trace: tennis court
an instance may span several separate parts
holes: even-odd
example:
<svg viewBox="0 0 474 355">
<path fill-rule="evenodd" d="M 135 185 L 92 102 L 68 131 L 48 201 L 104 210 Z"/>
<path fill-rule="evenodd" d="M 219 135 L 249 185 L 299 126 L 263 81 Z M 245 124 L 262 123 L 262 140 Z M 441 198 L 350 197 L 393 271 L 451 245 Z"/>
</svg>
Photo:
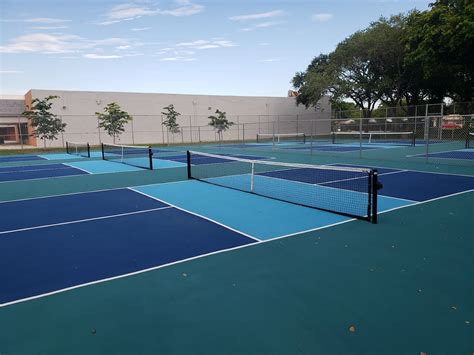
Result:
<svg viewBox="0 0 474 355">
<path fill-rule="evenodd" d="M 427 155 L 430 159 L 431 158 L 454 160 L 474 160 L 474 149 L 461 149 L 459 150 L 453 150 L 436 152 L 428 153 L 428 155 L 425 154 L 411 155 L 408 157 L 425 158 Z"/>
<path fill-rule="evenodd" d="M 0 275 L 0 349 L 7 354 L 41 352 L 64 353 L 73 348 L 85 352 L 130 353 L 146 351 L 187 353 L 210 348 L 235 353 L 259 346 L 264 338 L 270 343 L 262 352 L 287 353 L 298 347 L 304 352 L 331 347 L 340 353 L 363 353 L 372 348 L 406 349 L 399 336 L 418 335 L 409 341 L 409 349 L 468 349 L 465 335 L 470 328 L 468 277 L 464 271 L 473 265 L 468 251 L 474 177 L 453 166 L 443 172 L 343 161 L 314 165 L 315 158 L 307 156 L 297 164 L 280 152 L 264 155 L 245 154 L 245 150 L 222 154 L 170 151 L 153 153 L 154 171 L 115 161 L 87 158 L 48 164 L 1 167 L 5 174 L 0 205 L 0 248 L 2 271 Z M 375 200 L 379 224 L 371 224 Z M 172 169 L 156 168 L 159 164 L 175 164 Z M 53 346 L 51 332 L 58 335 Z M 356 333 L 347 329 L 355 325 Z"/>
</svg>

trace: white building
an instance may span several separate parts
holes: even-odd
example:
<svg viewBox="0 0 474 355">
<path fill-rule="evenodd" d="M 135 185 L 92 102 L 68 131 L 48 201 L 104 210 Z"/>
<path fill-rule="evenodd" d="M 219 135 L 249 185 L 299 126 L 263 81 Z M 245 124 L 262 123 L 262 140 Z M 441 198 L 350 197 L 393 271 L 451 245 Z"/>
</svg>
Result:
<svg viewBox="0 0 474 355">
<path fill-rule="evenodd" d="M 47 146 L 54 147 L 64 146 L 66 141 L 88 142 L 93 145 L 113 140 L 104 131 L 98 128 L 96 112 L 103 112 L 105 105 L 115 101 L 134 118 L 126 127 L 126 131 L 120 137 L 120 144 L 141 144 L 190 143 L 214 141 L 216 137 L 214 130 L 208 124 L 208 117 L 218 109 L 227 113 L 227 118 L 235 124 L 224 135 L 224 140 L 254 140 L 257 133 L 310 133 L 315 130 L 319 132 L 330 131 L 329 124 L 331 109 L 328 97 L 322 98 L 317 108 L 306 109 L 302 106 L 296 106 L 294 97 L 262 97 L 240 96 L 195 95 L 148 93 L 101 92 L 77 91 L 38 90 L 34 89 L 26 93 L 24 103 L 27 107 L 31 107 L 31 101 L 36 98 L 41 99 L 51 95 L 60 97 L 54 100 L 52 112 L 58 115 L 67 124 L 65 132 L 57 140 L 47 142 Z M 162 125 L 162 109 L 172 103 L 181 115 L 178 120 L 182 131 L 178 134 L 170 135 Z M 16 116 L 10 113 L 10 122 L 1 123 L 5 125 L 26 123 L 26 119 L 21 118 L 22 105 L 16 104 Z M 27 139 L 30 145 L 43 145 L 31 136 Z M 24 125 L 23 130 L 27 128 L 30 136 L 32 132 L 32 127 Z M 20 125 L 14 133 L 20 135 Z M 12 138 L 13 130 L 7 132 Z"/>
</svg>

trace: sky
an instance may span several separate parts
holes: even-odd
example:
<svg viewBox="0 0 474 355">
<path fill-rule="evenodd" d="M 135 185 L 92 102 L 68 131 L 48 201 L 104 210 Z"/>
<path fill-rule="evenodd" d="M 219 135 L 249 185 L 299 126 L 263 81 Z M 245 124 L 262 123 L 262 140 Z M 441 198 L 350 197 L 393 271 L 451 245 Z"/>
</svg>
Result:
<svg viewBox="0 0 474 355">
<path fill-rule="evenodd" d="M 303 71 L 315 56 L 333 51 L 338 43 L 356 31 L 363 29 L 381 16 L 388 16 L 413 9 L 426 10 L 431 0 L 253 0 L 156 0 L 81 0 L 1 0 L 0 5 L 0 95 L 23 95 L 30 89 L 140 92 L 226 95 L 285 96 L 291 87 L 291 80 L 296 72 Z"/>
</svg>

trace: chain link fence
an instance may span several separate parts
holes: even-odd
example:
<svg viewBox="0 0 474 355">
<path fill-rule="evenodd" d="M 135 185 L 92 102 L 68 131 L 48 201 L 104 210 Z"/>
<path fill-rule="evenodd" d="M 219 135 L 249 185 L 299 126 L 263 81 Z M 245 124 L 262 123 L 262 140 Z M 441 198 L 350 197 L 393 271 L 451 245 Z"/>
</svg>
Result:
<svg viewBox="0 0 474 355">
<path fill-rule="evenodd" d="M 384 160 L 424 161 L 448 164 L 474 165 L 474 121 L 472 111 L 472 103 L 457 103 L 450 106 L 435 104 L 409 107 L 402 116 L 365 117 L 359 112 L 357 117 L 332 117 L 316 112 L 300 115 L 228 115 L 227 118 L 234 123 L 230 128 L 221 135 L 210 125 L 195 125 L 194 122 L 207 122 L 207 116 L 183 115 L 178 117 L 179 133 L 171 133 L 162 124 L 165 116 L 152 116 L 134 115 L 132 120 L 125 127 L 125 132 L 116 139 L 117 144 L 154 145 L 184 145 L 195 144 L 252 150 L 257 152 L 276 150 L 288 153 Z M 114 139 L 99 129 L 96 115 L 84 116 L 66 116 L 60 116 L 67 125 L 67 132 L 59 135 L 58 140 L 46 142 L 46 147 L 65 147 L 66 142 L 88 142 L 93 146 L 102 143 L 112 143 Z M 14 141 L 17 145 L 26 146 L 29 138 L 26 125 L 22 123 L 5 134 L 0 134 L 0 148 Z M 270 135 L 270 140 L 257 142 L 257 135 Z M 337 116 L 349 116 L 346 111 L 343 115 L 340 111 Z M 37 141 L 38 147 L 43 147 L 42 141 Z M 398 108 L 393 108 L 394 112 L 398 114 Z M 385 110 L 385 115 L 389 114 L 390 110 Z M 304 142 L 300 139 L 304 135 Z"/>
<path fill-rule="evenodd" d="M 371 118 L 287 121 L 283 123 L 274 122 L 264 131 L 258 133 L 270 133 L 266 142 L 262 139 L 257 143 L 247 143 L 243 145 L 236 145 L 237 148 L 245 148 L 254 152 L 276 151 L 299 154 L 308 154 L 316 156 L 346 158 L 360 158 L 377 160 L 410 161 L 422 161 L 435 162 L 441 164 L 450 164 L 474 166 L 474 115 L 428 115 L 426 116 L 415 116 Z M 222 147 L 232 147 L 232 143 Z M 304 139 L 300 138 L 304 133 Z"/>
</svg>

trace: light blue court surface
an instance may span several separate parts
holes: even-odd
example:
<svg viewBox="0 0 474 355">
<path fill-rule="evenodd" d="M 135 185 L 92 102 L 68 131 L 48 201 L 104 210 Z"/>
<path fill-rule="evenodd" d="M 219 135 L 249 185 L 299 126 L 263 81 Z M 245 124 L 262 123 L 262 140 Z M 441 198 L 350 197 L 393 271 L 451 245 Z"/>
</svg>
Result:
<svg viewBox="0 0 474 355">
<path fill-rule="evenodd" d="M 48 160 L 66 160 L 89 159 L 86 157 L 82 157 L 78 155 L 63 153 L 48 153 L 46 154 L 41 154 L 36 156 L 40 158 Z M 90 153 L 90 157 L 93 158 L 100 158 L 103 156 L 102 155 L 101 151 L 91 151 Z"/>
<path fill-rule="evenodd" d="M 143 171 L 145 169 L 117 162 L 106 161 L 102 160 L 85 160 L 83 161 L 77 161 L 66 164 L 68 165 L 86 171 L 93 174 L 109 173 L 124 172 Z M 153 159 L 154 169 L 171 168 L 181 167 L 186 166 L 186 164 L 178 162 L 171 161 L 158 159 Z"/>
<path fill-rule="evenodd" d="M 211 219 L 215 221 L 245 233 L 261 240 L 266 240 L 286 235 L 314 229 L 350 220 L 350 218 L 331 213 L 287 203 L 239 191 L 221 187 L 197 181 L 184 181 L 180 182 L 143 186 L 133 189 L 175 206 Z M 394 198 L 379 196 L 379 211 L 382 211 L 412 204 L 412 202 Z"/>
<path fill-rule="evenodd" d="M 85 157 L 81 157 L 81 156 L 64 153 L 47 153 L 49 154 L 45 154 L 37 155 L 40 157 L 47 160 L 71 160 L 84 159 L 88 159 Z"/>
<path fill-rule="evenodd" d="M 92 161 L 88 160 L 83 161 L 77 161 L 66 164 L 72 167 L 86 171 L 93 174 L 112 173 L 124 172 L 143 171 L 144 169 L 124 164 L 100 160 L 94 160 Z"/>
<path fill-rule="evenodd" d="M 188 164 L 181 162 L 169 160 L 159 159 L 153 158 L 153 169 L 171 168 L 184 167 Z"/>
</svg>

